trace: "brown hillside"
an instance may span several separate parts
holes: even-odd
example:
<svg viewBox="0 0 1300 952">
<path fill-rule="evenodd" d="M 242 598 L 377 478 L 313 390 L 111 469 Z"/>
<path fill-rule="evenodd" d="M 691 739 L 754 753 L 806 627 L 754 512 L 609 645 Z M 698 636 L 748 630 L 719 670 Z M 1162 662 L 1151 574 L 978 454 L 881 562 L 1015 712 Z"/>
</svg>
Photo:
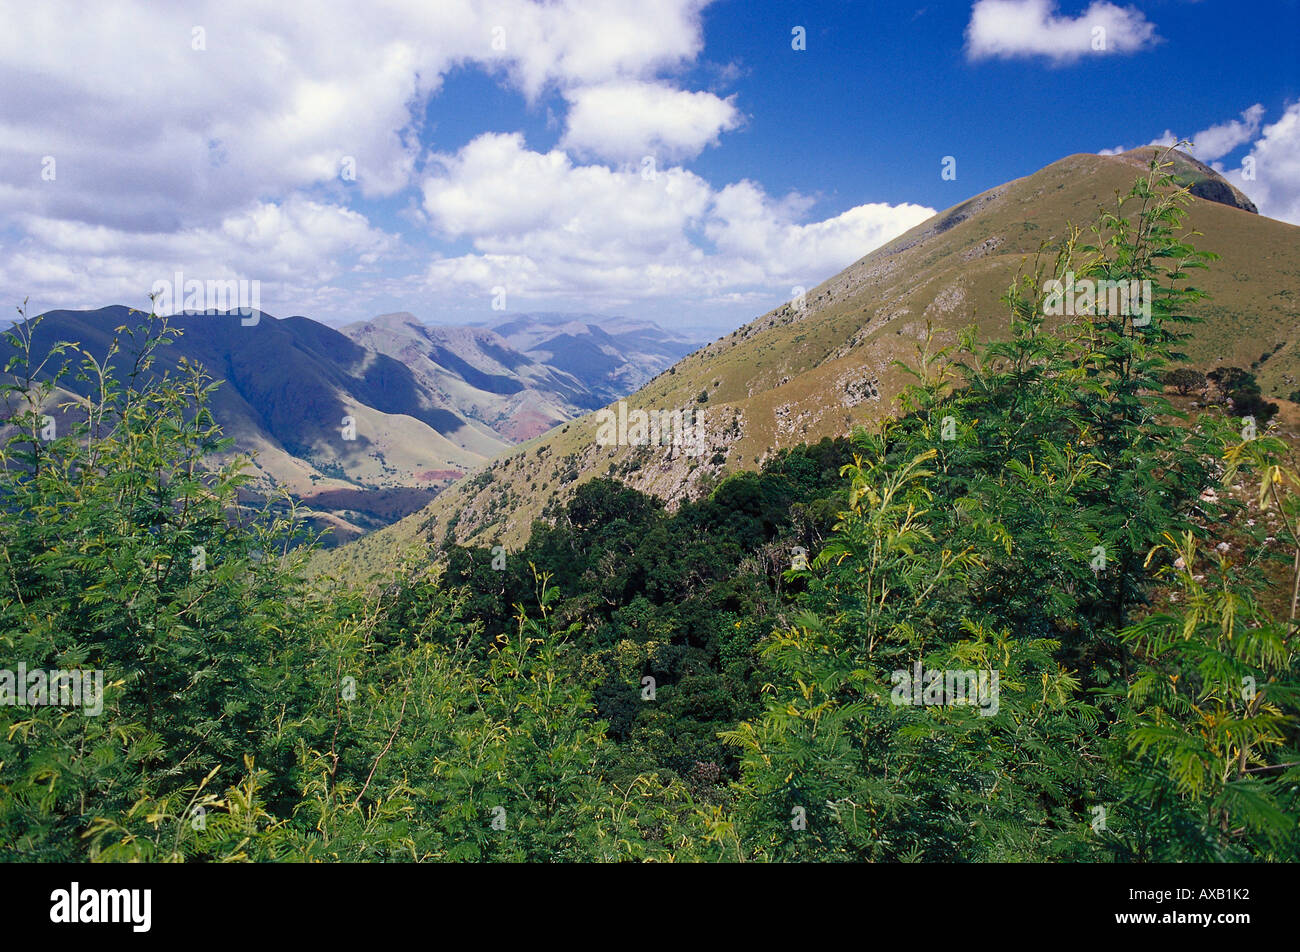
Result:
<svg viewBox="0 0 1300 952">
<path fill-rule="evenodd" d="M 999 298 L 1042 243 L 1064 236 L 1068 224 L 1087 225 L 1143 172 L 1151 148 L 1114 156 L 1072 155 L 1030 175 L 982 193 L 938 214 L 810 290 L 803 310 L 788 302 L 687 357 L 627 399 L 628 406 L 649 409 L 704 408 L 708 445 L 696 458 L 664 448 L 599 447 L 592 414 L 571 422 L 505 454 L 453 486 L 424 510 L 322 558 L 319 568 L 353 580 L 388 566 L 415 544 L 443 539 L 450 526 L 457 541 L 517 546 L 548 504 L 562 502 L 581 481 L 605 474 L 672 502 L 706 491 L 727 473 L 755 467 L 776 448 L 848 432 L 855 424 L 873 424 L 891 411 L 903 379 L 893 360 L 911 359 L 930 322 L 940 343 L 951 342 L 962 327 L 974 324 L 984 340 L 1006 335 L 1008 318 Z M 1212 296 L 1198 305 L 1199 324 L 1188 347 L 1191 362 L 1205 370 L 1223 364 L 1254 368 L 1266 395 L 1284 395 L 1300 387 L 1300 355 L 1295 308 L 1300 296 L 1300 228 L 1257 215 L 1247 200 L 1204 166 L 1182 157 L 1177 170 L 1198 197 L 1192 197 L 1188 223 L 1200 233 L 1196 246 L 1222 256 L 1193 282 Z"/>
</svg>

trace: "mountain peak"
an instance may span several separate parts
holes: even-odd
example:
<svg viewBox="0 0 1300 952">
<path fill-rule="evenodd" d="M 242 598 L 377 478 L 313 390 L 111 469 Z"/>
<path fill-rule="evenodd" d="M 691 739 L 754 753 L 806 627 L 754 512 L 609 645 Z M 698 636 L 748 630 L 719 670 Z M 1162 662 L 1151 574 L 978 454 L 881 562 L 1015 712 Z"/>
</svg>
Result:
<svg viewBox="0 0 1300 952">
<path fill-rule="evenodd" d="M 452 525 L 459 541 L 521 542 L 531 525 L 588 479 L 605 474 L 672 504 L 702 494 L 725 474 L 754 469 L 780 448 L 848 433 L 856 425 L 874 426 L 890 412 L 907 378 L 896 362 L 911 362 L 931 329 L 938 346 L 953 342 L 962 328 L 973 326 L 984 340 L 1005 334 L 1007 317 L 1001 297 L 1046 240 L 1060 239 L 1071 225 L 1084 225 L 1131 188 L 1155 150 L 1146 148 L 1112 156 L 1079 153 L 958 202 L 808 290 L 800 302 L 787 302 L 685 357 L 626 398 L 629 407 L 671 410 L 700 406 L 706 414 L 708 451 L 694 458 L 598 444 L 596 417 L 584 416 L 545 435 L 538 444 L 508 451 L 489 463 L 490 479 L 461 480 L 420 513 L 355 543 L 368 553 L 396 552 L 420 534 L 436 543 Z M 1300 268 L 1300 228 L 1256 214 L 1254 206 L 1214 170 L 1181 153 L 1173 154 L 1174 172 L 1192 191 L 1188 224 L 1203 234 L 1197 246 L 1220 255 L 1222 263 L 1197 278 L 1210 297 L 1196 312 L 1206 322 L 1187 349 L 1192 366 L 1254 366 L 1266 393 L 1285 393 L 1300 376 L 1300 343 L 1286 298 L 1273 292 Z M 552 336 L 555 326 L 502 326 L 498 329 L 540 351 L 563 343 L 565 364 L 584 368 L 601 358 L 590 333 L 574 341 Z M 523 501 L 503 519 L 492 501 L 505 495 Z"/>
<path fill-rule="evenodd" d="M 398 311 L 379 315 L 367 321 L 357 322 L 359 324 L 369 324 L 381 326 L 387 328 L 398 328 L 406 326 L 423 327 L 425 323 L 411 313 L 404 311 Z"/>
<path fill-rule="evenodd" d="M 1224 178 L 1218 171 L 1180 150 L 1173 150 L 1168 157 L 1173 163 L 1173 174 L 1179 183 L 1188 187 L 1191 194 L 1203 199 L 1243 210 L 1258 215 L 1258 209 L 1248 197 Z M 1154 155 L 1164 151 L 1160 146 L 1144 146 L 1110 157 L 1129 163 L 1136 168 L 1145 169 Z"/>
</svg>

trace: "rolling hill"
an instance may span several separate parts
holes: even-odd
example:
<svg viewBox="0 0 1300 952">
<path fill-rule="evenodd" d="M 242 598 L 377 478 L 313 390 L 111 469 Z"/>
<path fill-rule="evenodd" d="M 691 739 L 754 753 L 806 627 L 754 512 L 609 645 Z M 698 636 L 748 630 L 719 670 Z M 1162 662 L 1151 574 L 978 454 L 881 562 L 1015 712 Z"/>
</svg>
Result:
<svg viewBox="0 0 1300 952">
<path fill-rule="evenodd" d="M 983 339 L 1006 336 L 1009 318 L 999 300 L 1017 273 L 1044 242 L 1063 236 L 1068 224 L 1086 225 L 1129 188 L 1150 159 L 1151 148 L 1110 156 L 1078 154 L 953 205 L 808 291 L 803 308 L 789 301 L 694 353 L 645 384 L 626 403 L 647 410 L 704 409 L 708 445 L 698 457 L 659 447 L 598 446 L 596 414 L 569 422 L 500 456 L 446 491 L 422 511 L 319 559 L 317 568 L 354 581 L 384 568 L 421 543 L 444 540 L 518 546 L 534 520 L 556 510 L 578 484 L 597 476 L 610 476 L 671 502 L 705 493 L 724 475 L 753 468 L 778 448 L 844 433 L 857 424 L 871 425 L 891 412 L 904 379 L 892 361 L 912 358 L 930 323 L 939 344 L 953 341 L 961 328 L 974 324 Z M 1196 246 L 1222 256 L 1196 283 L 1211 295 L 1197 306 L 1201 323 L 1189 348 L 1189 361 L 1205 369 L 1221 365 L 1253 367 L 1267 396 L 1292 392 L 1300 375 L 1300 333 L 1294 313 L 1300 297 L 1300 228 L 1259 216 L 1248 199 L 1206 166 L 1178 153 L 1176 172 L 1193 194 L 1188 221 L 1201 234 Z"/>
</svg>

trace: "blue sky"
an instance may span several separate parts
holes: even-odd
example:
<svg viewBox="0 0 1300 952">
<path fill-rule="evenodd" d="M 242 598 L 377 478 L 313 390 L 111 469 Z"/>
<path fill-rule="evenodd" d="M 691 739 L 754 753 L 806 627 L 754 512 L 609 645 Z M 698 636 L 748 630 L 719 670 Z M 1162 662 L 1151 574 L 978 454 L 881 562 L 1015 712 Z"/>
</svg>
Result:
<svg viewBox="0 0 1300 952">
<path fill-rule="evenodd" d="M 1300 3 L 1167 0 L 1126 3 L 1019 0 L 782 3 L 684 0 L 444 0 L 377 4 L 325 3 L 310 21 L 271 5 L 231 2 L 185 5 L 48 3 L 0 12 L 0 293 L 14 305 L 30 295 L 33 310 L 124 303 L 146 307 L 149 289 L 181 272 L 186 280 L 256 280 L 263 309 L 339 323 L 403 309 L 429 321 L 455 323 L 498 318 L 493 308 L 628 314 L 700 334 L 724 332 L 825 278 L 935 211 L 1072 153 L 1129 148 L 1174 136 L 1195 140 L 1197 156 L 1219 168 L 1273 217 L 1300 223 Z M 944 156 L 955 158 L 956 179 L 940 176 Z"/>
</svg>

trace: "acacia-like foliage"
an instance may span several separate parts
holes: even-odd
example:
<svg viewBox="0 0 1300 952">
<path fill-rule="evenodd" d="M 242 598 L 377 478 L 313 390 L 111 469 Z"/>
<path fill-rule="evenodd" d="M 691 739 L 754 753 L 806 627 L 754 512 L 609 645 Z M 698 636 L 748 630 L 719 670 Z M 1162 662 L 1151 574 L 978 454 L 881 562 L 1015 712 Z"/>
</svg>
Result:
<svg viewBox="0 0 1300 952">
<path fill-rule="evenodd" d="M 1182 420 L 1161 394 L 1161 373 L 1176 354 L 1198 292 L 1183 279 L 1208 260 L 1179 232 L 1186 198 L 1157 157 L 1146 175 L 1099 222 L 1089 245 L 1073 230 L 1056 249 L 1046 249 L 1007 294 L 1011 339 L 979 347 L 968 333 L 946 348 L 923 345 L 902 401 L 906 414 L 875 436 L 858 435 L 865 453 L 844 469 L 851 490 L 835 536 L 816 559 L 804 612 L 763 650 L 771 680 L 765 713 L 724 735 L 743 753 L 738 818 L 727 826 L 732 851 L 769 859 L 1283 858 L 1297 851 L 1294 595 L 1300 591 L 1300 554 L 1292 566 L 1289 618 L 1271 616 L 1256 597 L 1262 581 L 1221 558 L 1214 591 L 1194 567 L 1196 545 L 1228 509 L 1209 488 L 1257 471 L 1275 507 L 1291 473 L 1275 465 L 1281 442 L 1257 437 L 1233 446 L 1233 427 L 1220 419 Z M 1046 290 L 1072 273 L 1076 280 L 1151 281 L 1156 290 L 1149 317 L 1087 308 L 1059 326 L 1047 325 Z M 983 716 L 942 696 L 931 706 L 891 690 L 890 678 L 918 666 L 925 671 L 999 671 L 1001 696 L 996 714 Z M 1170 580 L 1180 589 L 1174 611 L 1153 611 L 1152 601 Z"/>
</svg>

